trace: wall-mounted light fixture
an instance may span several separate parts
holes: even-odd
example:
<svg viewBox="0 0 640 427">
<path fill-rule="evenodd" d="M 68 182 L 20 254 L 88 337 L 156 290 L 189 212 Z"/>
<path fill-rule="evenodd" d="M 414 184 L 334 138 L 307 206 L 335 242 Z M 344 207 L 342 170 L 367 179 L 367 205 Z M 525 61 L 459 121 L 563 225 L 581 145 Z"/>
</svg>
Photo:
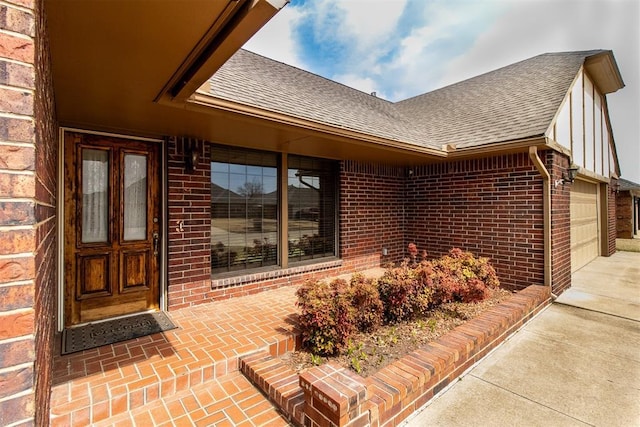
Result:
<svg viewBox="0 0 640 427">
<path fill-rule="evenodd" d="M 197 141 L 196 139 L 188 138 L 183 138 L 184 150 L 185 171 L 189 172 L 193 172 L 196 168 L 199 162 L 200 156 L 200 152 Z"/>
<path fill-rule="evenodd" d="M 566 183 L 573 183 L 577 176 L 579 168 L 576 164 L 571 164 L 566 173 L 563 173 L 561 179 L 555 180 L 554 185 L 556 187 L 561 184 L 563 185 Z"/>
<path fill-rule="evenodd" d="M 620 183 L 616 180 L 612 180 L 612 183 L 610 184 L 612 188 L 612 189 L 616 195 L 619 194 L 620 190 Z"/>
</svg>

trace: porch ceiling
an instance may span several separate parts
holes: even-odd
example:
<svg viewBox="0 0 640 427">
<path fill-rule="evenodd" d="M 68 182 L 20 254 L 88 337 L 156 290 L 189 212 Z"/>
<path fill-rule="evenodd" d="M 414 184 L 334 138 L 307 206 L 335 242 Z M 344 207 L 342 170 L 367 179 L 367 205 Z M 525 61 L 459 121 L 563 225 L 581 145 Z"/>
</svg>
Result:
<svg viewBox="0 0 640 427">
<path fill-rule="evenodd" d="M 57 118 L 61 125 L 106 131 L 123 132 L 146 136 L 178 135 L 182 134 L 209 138 L 215 134 L 211 131 L 219 127 L 221 118 L 184 110 L 184 101 L 285 4 L 286 0 L 217 0 L 151 1 L 45 0 Z"/>
</svg>

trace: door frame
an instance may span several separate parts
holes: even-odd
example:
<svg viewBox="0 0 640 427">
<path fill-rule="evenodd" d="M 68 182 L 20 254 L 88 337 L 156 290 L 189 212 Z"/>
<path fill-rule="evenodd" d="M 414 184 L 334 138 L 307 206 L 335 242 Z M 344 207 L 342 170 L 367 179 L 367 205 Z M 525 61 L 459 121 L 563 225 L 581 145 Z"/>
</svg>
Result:
<svg viewBox="0 0 640 427">
<path fill-rule="evenodd" d="M 57 331 L 61 333 L 64 329 L 65 301 L 64 302 L 65 289 L 64 249 L 65 233 L 64 221 L 65 215 L 64 200 L 64 181 L 66 176 L 64 166 L 64 137 L 66 132 L 74 132 L 86 134 L 157 143 L 160 144 L 160 176 L 159 176 L 161 191 L 160 209 L 161 213 L 161 227 L 162 235 L 158 262 L 159 268 L 159 308 L 162 312 L 167 310 L 167 265 L 168 247 L 167 243 L 168 229 L 168 214 L 167 197 L 168 191 L 167 172 L 167 145 L 165 139 L 150 138 L 114 133 L 103 132 L 69 127 L 60 127 L 58 138 L 58 165 L 57 210 L 57 234 L 58 238 L 57 251 L 58 278 L 57 283 L 58 298 L 57 319 Z"/>
</svg>

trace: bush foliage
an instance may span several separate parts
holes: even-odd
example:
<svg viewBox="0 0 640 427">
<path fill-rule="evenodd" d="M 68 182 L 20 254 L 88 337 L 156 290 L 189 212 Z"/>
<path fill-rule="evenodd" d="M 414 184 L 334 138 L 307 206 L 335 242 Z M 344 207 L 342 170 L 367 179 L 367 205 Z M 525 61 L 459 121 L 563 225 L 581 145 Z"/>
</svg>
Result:
<svg viewBox="0 0 640 427">
<path fill-rule="evenodd" d="M 357 331 L 372 332 L 384 322 L 395 323 L 425 316 L 429 310 L 440 304 L 453 301 L 470 302 L 480 301 L 489 296 L 490 290 L 499 287 L 497 275 L 487 258 L 477 258 L 471 253 L 454 247 L 446 256 L 429 261 L 426 252 L 422 252 L 422 260 L 418 261 L 418 249 L 412 242 L 408 248 L 410 257 L 397 266 L 388 268 L 380 279 L 376 281 L 356 273 L 349 282 L 337 278 L 329 283 L 316 280 L 308 281 L 297 290 L 298 304 L 301 311 L 299 318 L 303 343 L 313 354 L 334 355 L 345 349 L 351 335 Z"/>
</svg>

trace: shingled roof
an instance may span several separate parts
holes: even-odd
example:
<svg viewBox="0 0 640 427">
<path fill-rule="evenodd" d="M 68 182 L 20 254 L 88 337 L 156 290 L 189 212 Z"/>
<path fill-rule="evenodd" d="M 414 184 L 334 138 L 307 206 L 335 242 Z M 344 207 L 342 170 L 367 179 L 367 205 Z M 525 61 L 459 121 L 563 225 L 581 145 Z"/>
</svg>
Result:
<svg viewBox="0 0 640 427">
<path fill-rule="evenodd" d="M 453 144 L 458 148 L 479 146 L 543 136 L 550 125 L 580 68 L 588 57 L 608 52 L 603 50 L 543 54 L 434 91 L 395 103 L 367 94 L 311 73 L 241 49 L 210 79 L 210 96 L 331 126 L 419 146 L 440 149 L 445 144 Z"/>
<path fill-rule="evenodd" d="M 636 191 L 640 192 L 640 184 L 624 179 L 620 178 L 618 182 L 619 182 L 620 187 L 619 188 L 620 191 Z"/>
</svg>

